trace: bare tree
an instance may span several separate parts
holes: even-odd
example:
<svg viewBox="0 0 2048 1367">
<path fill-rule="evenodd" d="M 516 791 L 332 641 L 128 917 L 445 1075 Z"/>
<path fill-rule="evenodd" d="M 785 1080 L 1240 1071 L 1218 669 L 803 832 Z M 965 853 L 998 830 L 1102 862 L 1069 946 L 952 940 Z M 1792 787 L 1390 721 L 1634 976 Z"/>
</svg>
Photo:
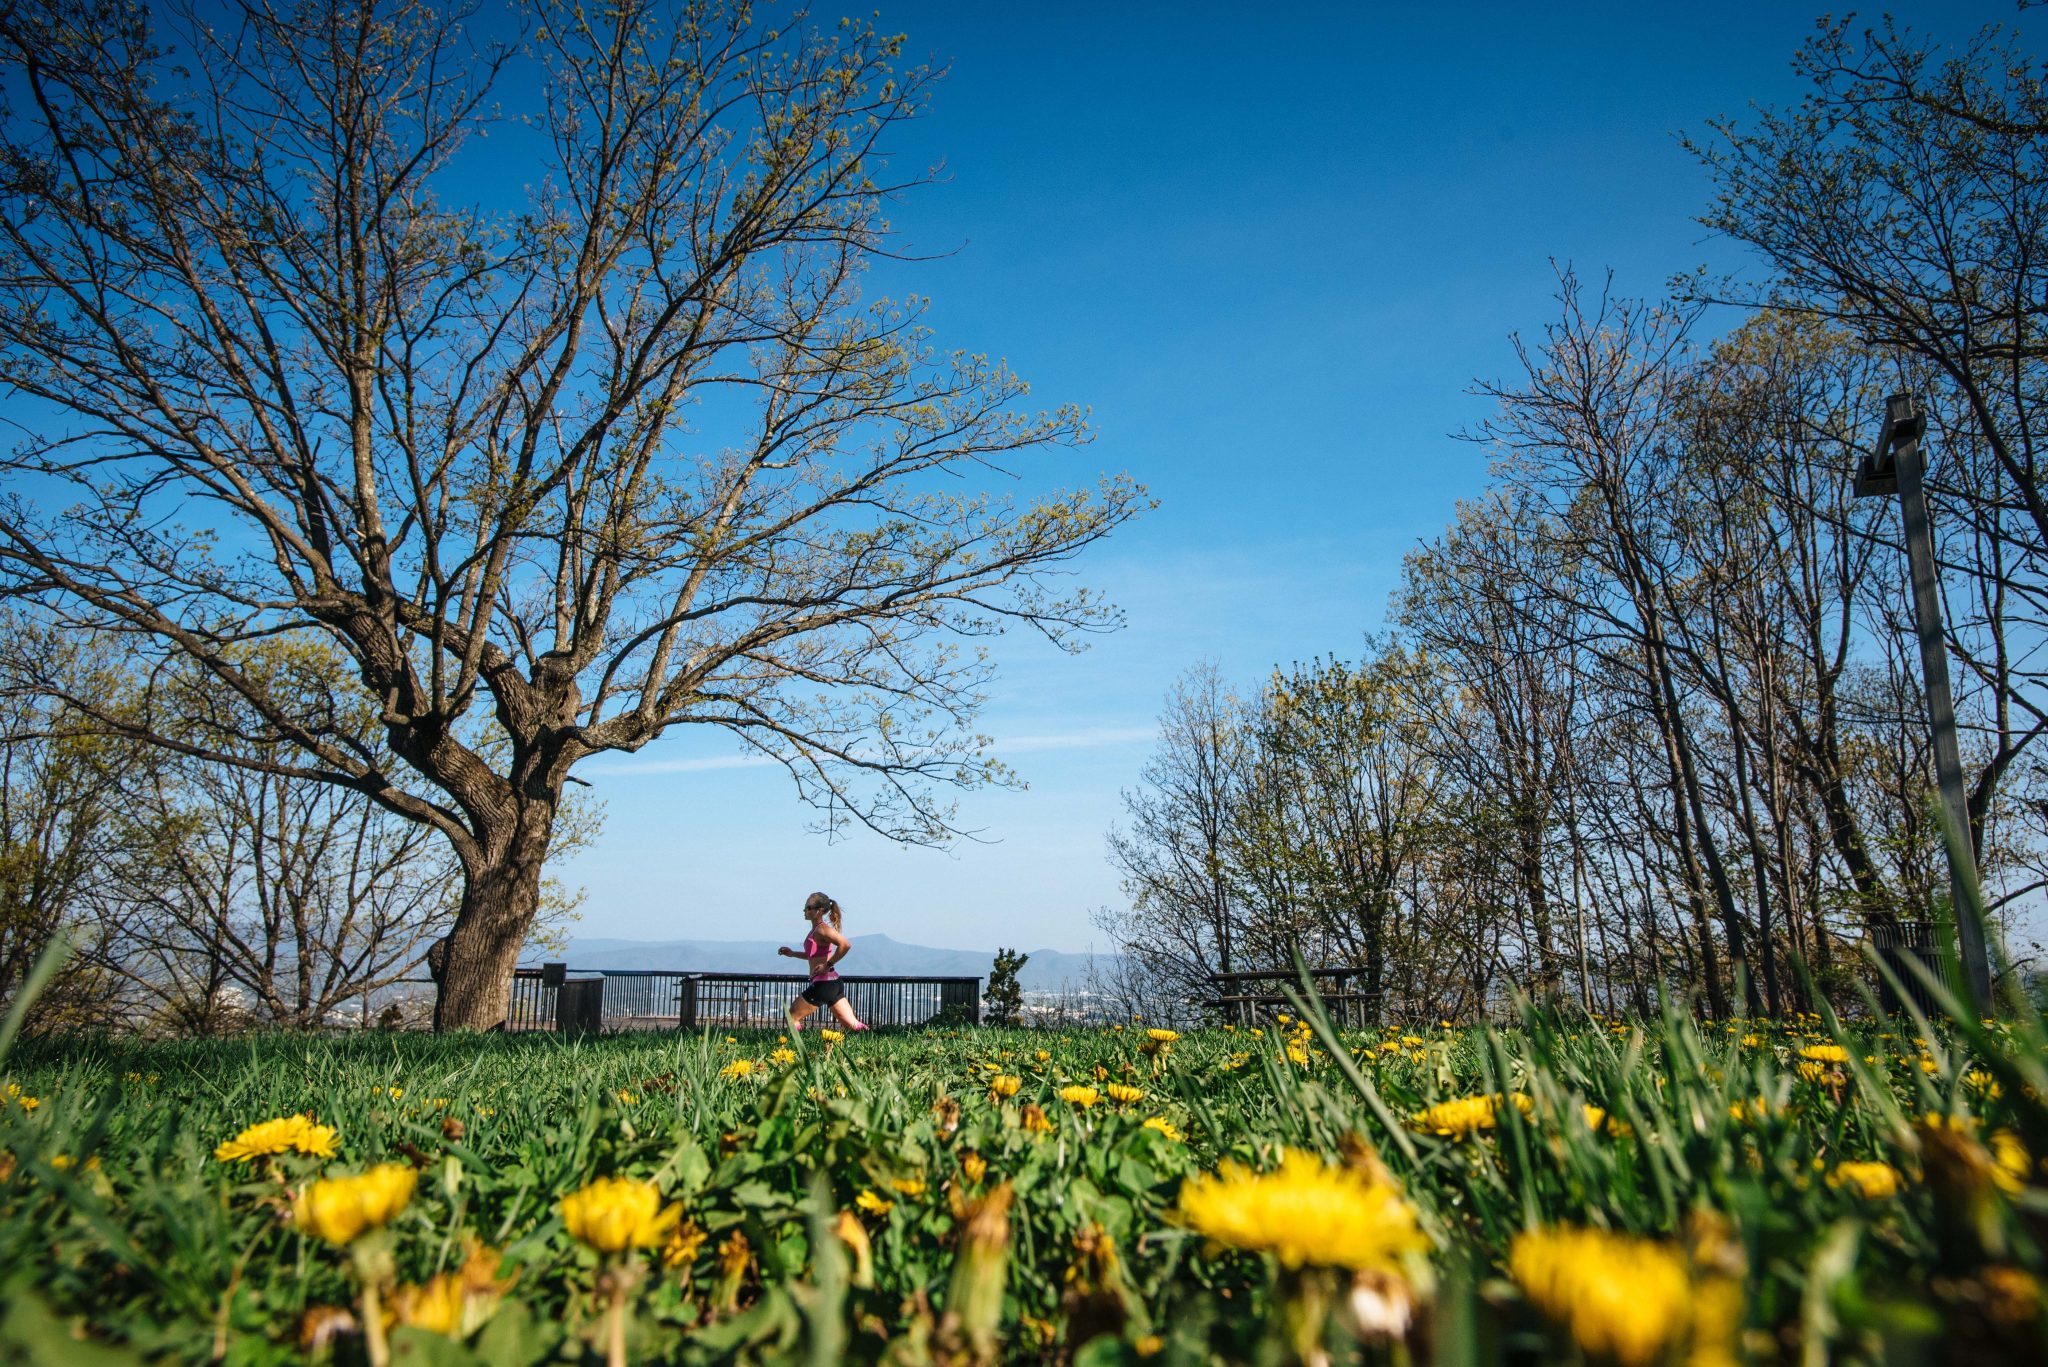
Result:
<svg viewBox="0 0 2048 1367">
<path fill-rule="evenodd" d="M 1239 960 L 1237 910 L 1233 905 L 1228 845 L 1233 812 L 1245 783 L 1250 755 L 1243 704 L 1226 686 L 1213 662 L 1191 667 L 1173 686 L 1161 715 L 1159 745 L 1140 773 L 1140 787 L 1122 794 L 1129 827 L 1108 833 L 1109 860 L 1122 876 L 1128 907 L 1101 909 L 1095 920 L 1117 945 L 1113 990 L 1130 999 L 1201 995 L 1208 972 L 1231 972 Z"/>
<path fill-rule="evenodd" d="M 258 722 L 232 745 L 182 739 L 158 709 L 118 718 L 89 696 L 66 701 L 109 728 L 218 763 L 339 785 L 445 836 L 463 873 L 440 1002 L 443 1024 L 487 1028 L 506 1018 L 511 970 L 536 912 L 571 770 L 589 754 L 639 749 L 676 724 L 716 725 L 783 763 L 831 823 L 854 819 L 904 841 L 953 835 L 944 789 L 1004 778 L 971 728 L 989 666 L 956 642 L 1020 622 L 1067 646 L 1114 615 L 1086 591 L 1055 592 L 1054 573 L 1143 505 L 1126 479 L 1021 503 L 966 483 L 1084 436 L 1077 411 L 1013 412 L 1026 387 L 999 363 L 936 352 L 916 305 L 862 302 L 862 270 L 891 249 L 883 204 L 924 177 L 889 178 L 884 139 L 922 106 L 937 72 L 900 63 L 901 40 L 850 20 L 832 32 L 726 0 L 632 0 L 600 10 L 541 0 L 522 38 L 497 42 L 508 16 L 405 0 L 254 1 L 217 17 L 173 4 L 162 19 L 129 0 L 29 0 L 0 12 L 8 105 L 0 154 L 0 385 L 42 416 L 5 461 L 14 492 L 0 511 L 0 566 L 10 588 L 71 629 L 118 635 L 140 658 L 189 660 Z M 304 628 L 340 650 L 384 731 L 374 750 L 244 666 L 246 644 Z"/>
<path fill-rule="evenodd" d="M 1499 408 L 1473 435 L 1524 467 L 1529 486 L 1543 490 L 1572 552 L 1576 581 L 1557 587 L 1575 595 L 1579 614 L 1593 626 L 1588 642 L 1611 665 L 1639 679 L 1638 703 L 1656 723 L 1672 797 L 1670 816 L 1693 906 L 1709 1009 L 1718 1017 L 1728 1013 L 1708 921 L 1716 918 L 1736 969 L 1747 963 L 1746 936 L 1716 829 L 1709 817 L 1699 742 L 1680 676 L 1684 595 L 1691 566 L 1668 515 L 1686 504 L 1691 490 L 1672 459 L 1691 356 L 1688 314 L 1601 294 L 1589 302 L 1569 267 L 1559 270 L 1561 315 L 1534 349 L 1516 341 L 1523 378 L 1480 388 Z M 1751 1009 L 1759 1007 L 1754 983 L 1745 978 Z"/>
<path fill-rule="evenodd" d="M 1558 530 L 1528 491 L 1507 483 L 1461 509 L 1451 529 L 1408 557 L 1396 603 L 1396 618 L 1420 652 L 1445 676 L 1457 700 L 1429 725 L 1438 765 L 1456 776 L 1459 786 L 1499 811 L 1511 830 L 1516 883 L 1514 898 L 1534 954 L 1533 988 L 1545 994 L 1563 974 L 1560 916 L 1570 914 L 1581 999 L 1591 1007 L 1583 906 L 1574 894 L 1561 898 L 1552 884 L 1556 866 L 1550 844 L 1567 828 L 1564 809 L 1580 719 L 1581 631 L 1570 600 L 1544 587 L 1555 581 Z"/>
</svg>

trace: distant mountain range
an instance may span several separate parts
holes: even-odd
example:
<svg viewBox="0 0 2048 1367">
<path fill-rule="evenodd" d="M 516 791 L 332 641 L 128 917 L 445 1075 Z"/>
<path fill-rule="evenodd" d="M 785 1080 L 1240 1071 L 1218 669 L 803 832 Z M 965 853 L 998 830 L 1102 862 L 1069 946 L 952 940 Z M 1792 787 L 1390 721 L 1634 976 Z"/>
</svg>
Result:
<svg viewBox="0 0 2048 1367">
<path fill-rule="evenodd" d="M 571 939 L 563 959 L 571 968 L 677 970 L 744 973 L 782 973 L 800 970 L 800 964 L 776 955 L 777 941 L 676 940 L 659 942 L 616 939 Z M 989 976 L 994 953 L 929 947 L 899 942 L 884 934 L 853 935 L 844 971 L 853 975 L 918 976 Z M 1024 990 L 1054 992 L 1085 987 L 1093 956 L 1049 950 L 1032 951 L 1018 978 Z"/>
</svg>

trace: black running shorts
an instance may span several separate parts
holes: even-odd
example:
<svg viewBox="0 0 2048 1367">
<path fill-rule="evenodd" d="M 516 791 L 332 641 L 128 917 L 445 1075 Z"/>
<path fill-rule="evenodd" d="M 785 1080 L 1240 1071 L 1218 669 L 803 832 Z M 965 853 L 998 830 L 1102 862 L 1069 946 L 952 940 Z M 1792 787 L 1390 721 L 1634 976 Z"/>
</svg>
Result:
<svg viewBox="0 0 2048 1367">
<path fill-rule="evenodd" d="M 844 984 L 837 978 L 814 980 L 800 993 L 802 999 L 820 1008 L 828 1008 L 845 997 Z"/>
</svg>

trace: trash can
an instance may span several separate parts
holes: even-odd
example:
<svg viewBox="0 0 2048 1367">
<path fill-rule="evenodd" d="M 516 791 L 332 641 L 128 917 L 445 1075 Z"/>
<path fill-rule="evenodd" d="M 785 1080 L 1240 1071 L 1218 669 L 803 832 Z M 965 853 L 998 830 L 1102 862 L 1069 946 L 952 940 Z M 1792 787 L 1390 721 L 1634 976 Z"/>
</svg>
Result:
<svg viewBox="0 0 2048 1367">
<path fill-rule="evenodd" d="M 1870 924 L 1869 933 L 1878 958 L 1896 977 L 1908 1000 L 1925 1015 L 1937 1017 L 1943 1014 L 1930 987 L 1913 968 L 1916 962 L 1956 992 L 1959 986 L 1944 977 L 1941 956 L 1935 942 L 1933 924 L 1924 920 L 1899 920 Z M 1907 1006 L 1886 976 L 1880 973 L 1878 987 L 1879 1006 L 1888 1014 L 1903 1014 Z"/>
<path fill-rule="evenodd" d="M 556 990 L 556 1030 L 561 1035 L 597 1033 L 602 1029 L 604 978 L 565 979 Z"/>
</svg>

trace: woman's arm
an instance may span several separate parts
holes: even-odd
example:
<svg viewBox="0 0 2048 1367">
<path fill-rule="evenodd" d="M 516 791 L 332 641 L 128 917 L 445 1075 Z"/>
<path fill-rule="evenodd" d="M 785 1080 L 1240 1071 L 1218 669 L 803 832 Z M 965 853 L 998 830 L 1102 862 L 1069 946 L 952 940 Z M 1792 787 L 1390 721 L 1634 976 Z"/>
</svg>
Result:
<svg viewBox="0 0 2048 1367">
<path fill-rule="evenodd" d="M 836 966 L 851 950 L 850 942 L 839 930 L 820 920 L 817 929 L 818 938 L 833 946 L 834 950 L 824 966 L 829 969 Z"/>
</svg>

